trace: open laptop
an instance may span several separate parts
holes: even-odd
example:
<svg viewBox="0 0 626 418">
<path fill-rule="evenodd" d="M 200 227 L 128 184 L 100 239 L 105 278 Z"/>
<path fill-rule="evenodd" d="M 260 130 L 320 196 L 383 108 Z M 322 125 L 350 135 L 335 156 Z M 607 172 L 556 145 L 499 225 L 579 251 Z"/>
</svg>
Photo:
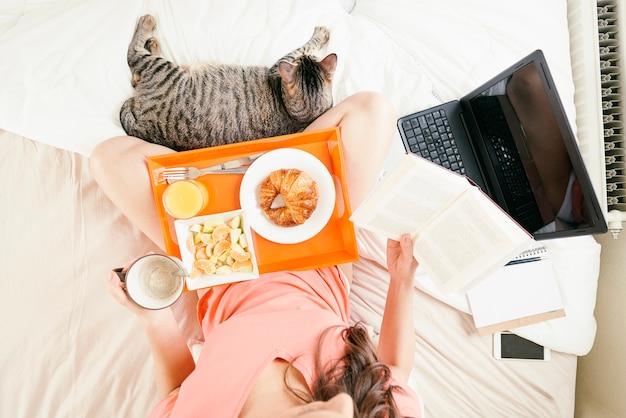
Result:
<svg viewBox="0 0 626 418">
<path fill-rule="evenodd" d="M 474 182 L 537 240 L 561 237 L 603 233 L 607 231 L 606 223 L 555 86 L 542 51 L 537 50 L 460 99 L 403 117 L 398 120 L 398 128 L 406 150 L 426 158 L 469 178 Z"/>
</svg>

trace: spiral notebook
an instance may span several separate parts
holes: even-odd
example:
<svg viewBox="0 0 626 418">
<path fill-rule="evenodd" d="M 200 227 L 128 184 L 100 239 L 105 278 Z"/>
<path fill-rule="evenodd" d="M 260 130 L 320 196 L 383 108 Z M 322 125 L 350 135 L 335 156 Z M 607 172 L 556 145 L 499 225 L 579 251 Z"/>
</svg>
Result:
<svg viewBox="0 0 626 418">
<path fill-rule="evenodd" d="M 540 246 L 535 248 L 529 249 L 522 252 L 514 258 L 508 263 L 505 265 L 509 266 L 517 264 L 540 261 L 548 256 L 548 250 L 544 246 Z"/>
<path fill-rule="evenodd" d="M 479 334 L 483 335 L 507 330 L 565 316 L 565 311 L 552 261 L 548 251 L 545 247 L 538 247 L 523 252 L 506 265 L 479 283 L 467 292 L 467 296 L 475 324 Z"/>
</svg>

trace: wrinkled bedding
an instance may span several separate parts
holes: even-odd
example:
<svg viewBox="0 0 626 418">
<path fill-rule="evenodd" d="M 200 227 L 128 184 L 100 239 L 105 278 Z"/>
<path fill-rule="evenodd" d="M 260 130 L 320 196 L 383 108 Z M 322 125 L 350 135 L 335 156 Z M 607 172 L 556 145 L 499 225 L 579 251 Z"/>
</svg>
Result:
<svg viewBox="0 0 626 418">
<path fill-rule="evenodd" d="M 271 65 L 275 60 L 307 40 L 315 25 L 324 24 L 332 30 L 327 52 L 337 52 L 340 62 L 334 81 L 335 102 L 357 91 L 374 90 L 388 94 L 401 115 L 457 97 L 534 49 L 544 50 L 570 120 L 575 121 L 574 90 L 571 73 L 565 2 L 534 0 L 514 3 L 491 0 L 448 0 L 445 14 L 436 3 L 419 0 L 363 1 L 209 1 L 188 3 L 109 1 L 11 0 L 0 5 L 0 55 L 9 59 L 0 60 L 0 176 L 5 179 L 0 216 L 2 224 L 1 292 L 2 326 L 0 401 L 2 415 L 17 417 L 53 416 L 128 417 L 144 416 L 156 402 L 149 352 L 138 322 L 111 299 L 104 289 L 110 268 L 156 248 L 104 197 L 88 171 L 88 157 L 94 146 L 108 137 L 123 133 L 117 118 L 120 104 L 131 94 L 130 74 L 125 61 L 126 49 L 138 17 L 147 12 L 155 15 L 164 55 L 181 64 L 203 60 L 247 64 Z M 470 416 L 573 416 L 576 367 L 576 356 L 588 353 L 595 336 L 594 308 L 600 249 L 592 237 L 548 242 L 568 316 L 515 331 L 554 349 L 550 363 L 498 362 L 491 356 L 491 336 L 477 336 L 464 295 L 440 295 L 421 270 L 416 275 L 414 315 L 417 347 L 412 382 L 424 400 L 427 417 Z M 352 289 L 353 319 L 367 322 L 376 337 L 384 304 L 386 276 L 382 263 L 384 241 L 365 233 L 359 236 L 360 256 Z M 388 168 L 403 152 L 399 136 L 388 158 Z"/>
</svg>

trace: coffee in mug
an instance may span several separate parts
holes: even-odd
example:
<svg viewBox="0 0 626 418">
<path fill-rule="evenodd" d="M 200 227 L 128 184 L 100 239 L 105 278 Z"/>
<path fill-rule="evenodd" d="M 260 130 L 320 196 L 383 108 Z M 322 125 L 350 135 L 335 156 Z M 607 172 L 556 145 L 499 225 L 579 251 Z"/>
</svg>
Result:
<svg viewBox="0 0 626 418">
<path fill-rule="evenodd" d="M 131 299 L 140 306 L 150 309 L 161 309 L 170 306 L 179 298 L 183 290 L 186 273 L 180 261 L 172 257 L 159 254 L 149 254 L 138 259 L 123 273 L 121 268 L 114 270 L 126 285 L 126 290 Z"/>
</svg>

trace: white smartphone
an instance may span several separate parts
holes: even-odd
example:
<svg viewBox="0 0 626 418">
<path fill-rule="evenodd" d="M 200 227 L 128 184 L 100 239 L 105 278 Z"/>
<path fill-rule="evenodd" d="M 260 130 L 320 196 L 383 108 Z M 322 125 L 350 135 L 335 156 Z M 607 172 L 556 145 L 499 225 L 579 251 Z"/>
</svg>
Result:
<svg viewBox="0 0 626 418">
<path fill-rule="evenodd" d="M 517 360 L 540 361 L 550 361 L 550 349 L 523 338 L 513 333 L 507 332 L 498 332 L 493 334 L 493 356 L 499 360 Z"/>
</svg>

